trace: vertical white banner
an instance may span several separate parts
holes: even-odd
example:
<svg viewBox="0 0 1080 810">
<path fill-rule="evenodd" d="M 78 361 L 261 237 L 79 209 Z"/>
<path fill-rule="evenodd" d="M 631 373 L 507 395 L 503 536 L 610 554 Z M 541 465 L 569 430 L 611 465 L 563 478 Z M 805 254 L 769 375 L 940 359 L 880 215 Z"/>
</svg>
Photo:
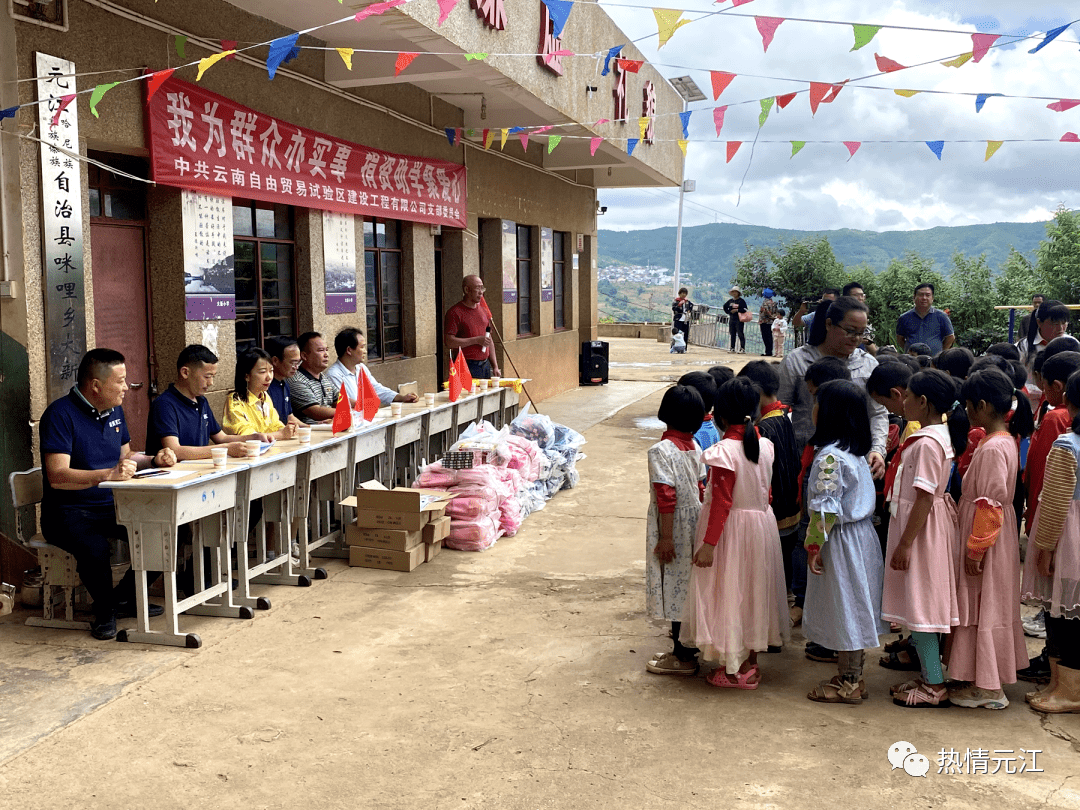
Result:
<svg viewBox="0 0 1080 810">
<path fill-rule="evenodd" d="M 232 199 L 183 189 L 181 197 L 185 283 L 185 319 L 189 321 L 235 320 L 235 289 Z M 255 257 L 254 273 L 258 284 L 260 269 L 259 257 Z"/>
<path fill-rule="evenodd" d="M 324 210 L 322 214 L 323 224 L 325 314 L 355 313 L 357 308 L 355 224 L 353 215 Z"/>
</svg>

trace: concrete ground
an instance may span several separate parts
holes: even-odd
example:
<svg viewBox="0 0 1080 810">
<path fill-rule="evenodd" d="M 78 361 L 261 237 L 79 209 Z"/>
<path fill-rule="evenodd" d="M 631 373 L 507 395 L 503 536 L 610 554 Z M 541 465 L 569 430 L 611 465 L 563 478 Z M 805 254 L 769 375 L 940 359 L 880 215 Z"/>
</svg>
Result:
<svg viewBox="0 0 1080 810">
<path fill-rule="evenodd" d="M 864 807 L 1080 807 L 1080 715 L 1041 718 L 1023 704 L 1024 683 L 1005 687 L 1012 704 L 1005 712 L 958 709 L 911 711 L 892 706 L 886 688 L 902 678 L 868 659 L 869 700 L 861 706 L 828 706 L 806 701 L 805 692 L 834 669 L 804 659 L 799 631 L 781 654 L 762 655 L 763 684 L 754 693 L 711 688 L 702 677 L 674 678 L 646 673 L 649 655 L 669 648 L 668 627 L 644 616 L 644 521 L 647 501 L 646 450 L 661 434 L 655 415 L 663 389 L 686 370 L 748 358 L 695 348 L 682 358 L 647 340 L 611 339 L 612 379 L 607 387 L 578 389 L 541 404 L 544 411 L 584 432 L 588 439 L 578 488 L 560 493 L 519 532 L 484 553 L 446 552 L 409 575 L 329 564 L 330 578 L 307 589 L 265 586 L 274 608 L 249 621 L 192 617 L 184 622 L 202 635 L 204 648 L 192 651 L 93 641 L 88 634 L 26 628 L 23 613 L 0 620 L 0 793 L 5 807 L 185 808 L 198 806 L 376 808 Z M 991 774 L 938 774 L 939 751 L 985 749 Z M 930 771 L 923 781 L 889 765 L 887 750 L 896 741 L 908 741 L 929 759 Z M 1036 750 L 1038 772 L 1006 773 L 1024 752 Z"/>
</svg>

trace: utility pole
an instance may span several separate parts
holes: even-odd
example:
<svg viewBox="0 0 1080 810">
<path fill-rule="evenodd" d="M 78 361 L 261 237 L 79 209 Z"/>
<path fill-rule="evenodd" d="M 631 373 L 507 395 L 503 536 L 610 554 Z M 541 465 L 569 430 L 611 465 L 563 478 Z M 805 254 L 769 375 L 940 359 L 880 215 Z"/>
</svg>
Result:
<svg viewBox="0 0 1080 810">
<path fill-rule="evenodd" d="M 677 297 L 680 285 L 682 229 L 684 193 L 695 190 L 695 183 L 691 180 L 686 180 L 684 176 L 680 187 L 675 262 L 673 277 L 673 297 Z M 689 103 L 706 100 L 706 97 L 690 76 L 684 76 L 669 80 L 669 82 L 684 100 L 683 112 L 688 111 Z M 682 162 L 683 166 L 683 174 L 685 174 L 685 155 Z"/>
</svg>

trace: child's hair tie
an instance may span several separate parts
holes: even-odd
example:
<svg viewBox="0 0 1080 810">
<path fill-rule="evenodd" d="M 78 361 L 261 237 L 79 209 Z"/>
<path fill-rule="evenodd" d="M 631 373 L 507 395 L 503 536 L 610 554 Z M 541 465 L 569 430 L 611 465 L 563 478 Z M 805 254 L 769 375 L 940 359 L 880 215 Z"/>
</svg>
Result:
<svg viewBox="0 0 1080 810">
<path fill-rule="evenodd" d="M 746 415 L 745 422 L 749 425 L 752 421 L 752 414 L 747 416 Z"/>
<path fill-rule="evenodd" d="M 956 400 L 953 404 L 950 410 L 955 410 L 961 407 L 960 401 Z"/>
</svg>

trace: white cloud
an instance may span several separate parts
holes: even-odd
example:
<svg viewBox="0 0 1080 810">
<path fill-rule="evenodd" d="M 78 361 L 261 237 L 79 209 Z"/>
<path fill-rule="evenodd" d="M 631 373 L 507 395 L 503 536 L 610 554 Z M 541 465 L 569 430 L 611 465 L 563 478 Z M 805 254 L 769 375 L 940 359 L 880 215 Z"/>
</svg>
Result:
<svg viewBox="0 0 1080 810">
<path fill-rule="evenodd" d="M 697 192 L 686 196 L 684 225 L 733 220 L 715 211 L 756 224 L 801 229 L 908 229 L 1002 221 L 1036 221 L 1049 218 L 1059 203 L 1080 208 L 1080 144 L 1057 143 L 1066 131 L 1080 132 L 1080 107 L 1062 114 L 1049 111 L 1046 100 L 990 98 L 976 114 L 974 96 L 921 94 L 907 99 L 885 90 L 862 89 L 858 86 L 1069 98 L 1080 95 L 1080 67 L 1075 56 L 1080 23 L 1037 54 L 1027 54 L 1039 39 L 991 50 L 981 63 L 954 69 L 936 63 L 972 49 L 969 35 L 884 29 L 863 49 L 850 53 L 853 37 L 850 26 L 788 21 L 781 25 L 767 54 L 752 19 L 717 15 L 681 28 L 667 46 L 657 53 L 655 35 L 637 44 L 666 76 L 691 75 L 710 99 L 693 106 L 686 176 L 697 180 Z M 1076 5 L 1059 2 L 1020 5 L 1002 0 L 913 0 L 870 4 L 848 0 L 822 0 L 813 4 L 791 0 L 758 0 L 734 10 L 738 13 L 1012 34 L 1034 34 L 1075 19 Z M 600 202 L 610 208 L 600 227 L 623 229 L 675 225 L 678 195 L 673 191 L 602 190 Z M 758 132 L 759 98 L 805 89 L 808 81 L 838 81 L 853 79 L 833 102 L 812 115 L 804 92 L 784 110 L 775 109 Z M 606 8 L 631 38 L 656 30 L 649 10 Z M 708 72 L 711 68 L 740 74 L 717 102 L 712 102 Z M 932 64 L 861 81 L 876 72 L 875 51 L 905 65 Z M 1006 143 L 988 163 L 983 161 L 987 140 L 1049 139 L 1049 143 Z M 716 139 L 710 109 L 719 104 L 729 104 L 723 135 Z M 724 140 L 746 141 L 730 164 L 725 163 Z M 921 141 L 947 140 L 940 162 Z M 864 142 L 850 162 L 843 140 Z M 806 148 L 792 159 L 789 140 L 806 140 Z M 758 138 L 751 163 L 751 141 Z"/>
</svg>

